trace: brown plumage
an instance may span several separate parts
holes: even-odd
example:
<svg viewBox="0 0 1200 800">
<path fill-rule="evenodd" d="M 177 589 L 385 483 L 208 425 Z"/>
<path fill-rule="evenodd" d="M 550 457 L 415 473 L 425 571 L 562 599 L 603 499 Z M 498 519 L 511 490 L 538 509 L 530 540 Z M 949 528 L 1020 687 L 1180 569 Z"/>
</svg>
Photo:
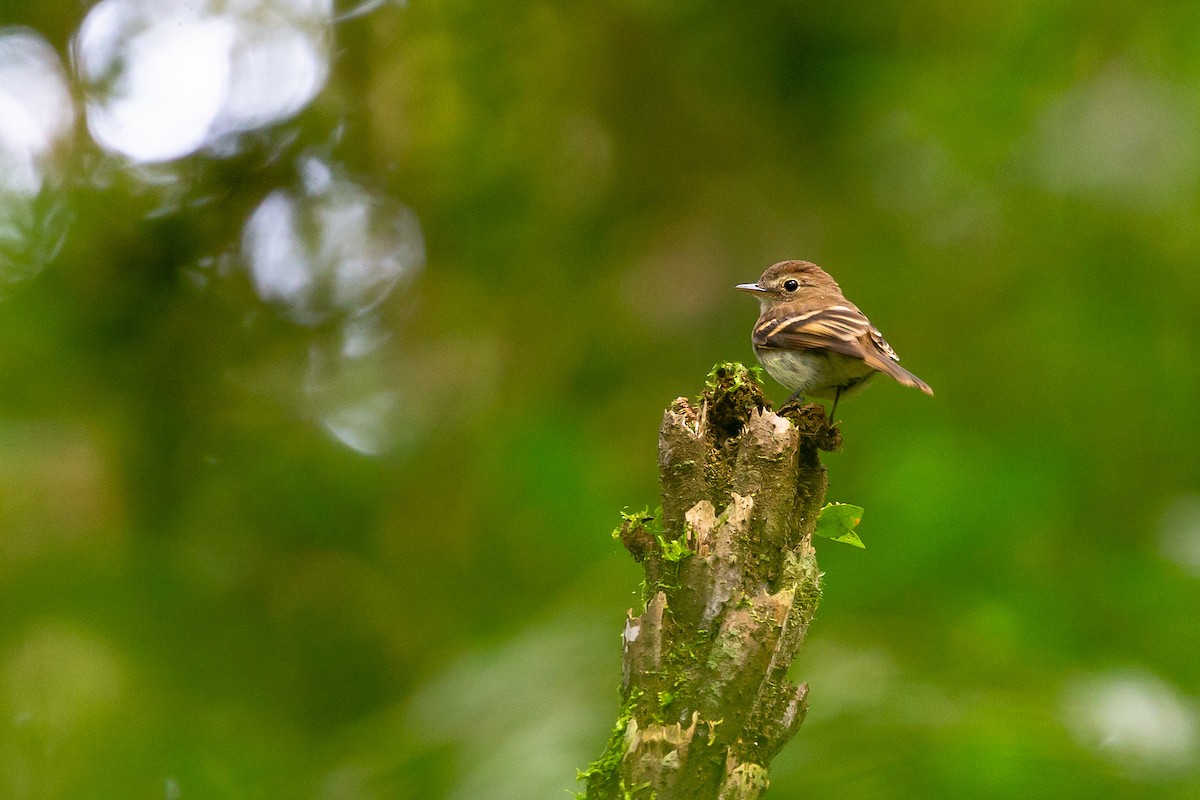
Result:
<svg viewBox="0 0 1200 800">
<path fill-rule="evenodd" d="M 784 261 L 769 267 L 755 284 L 742 284 L 736 288 L 753 294 L 759 299 L 762 313 L 754 327 L 752 341 L 756 355 L 768 373 L 793 393 L 789 400 L 802 396 L 834 399 L 832 414 L 840 397 L 864 385 L 877 371 L 886 373 L 900 383 L 933 394 L 928 384 L 899 364 L 899 358 L 880 332 L 854 304 L 846 300 L 835 280 L 815 264 L 805 261 Z"/>
</svg>

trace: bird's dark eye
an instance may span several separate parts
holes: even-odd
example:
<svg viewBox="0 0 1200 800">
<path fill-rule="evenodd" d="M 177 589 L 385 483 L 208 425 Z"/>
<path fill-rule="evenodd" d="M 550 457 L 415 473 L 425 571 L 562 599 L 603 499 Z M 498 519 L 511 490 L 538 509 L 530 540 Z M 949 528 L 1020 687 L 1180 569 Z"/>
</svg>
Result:
<svg viewBox="0 0 1200 800">
<path fill-rule="evenodd" d="M 790 292 L 794 292 L 798 289 L 800 285 L 798 281 L 794 279 L 789 279 L 783 283 L 783 287 L 785 291 Z"/>
</svg>

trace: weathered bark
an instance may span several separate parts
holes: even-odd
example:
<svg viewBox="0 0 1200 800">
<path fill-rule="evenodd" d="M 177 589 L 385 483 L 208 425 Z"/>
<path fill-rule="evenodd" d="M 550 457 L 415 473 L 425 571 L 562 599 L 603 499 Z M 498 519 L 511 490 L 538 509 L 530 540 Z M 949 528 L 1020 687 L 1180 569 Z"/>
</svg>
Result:
<svg viewBox="0 0 1200 800">
<path fill-rule="evenodd" d="M 783 417 L 772 412 L 752 374 L 739 364 L 716 367 L 698 409 L 681 397 L 665 413 L 659 441 L 662 516 L 627 517 L 620 538 L 646 572 L 644 608 L 636 617 L 631 610 L 625 625 L 621 714 L 604 753 L 584 774 L 588 800 L 748 800 L 759 797 L 767 785 L 767 765 L 800 726 L 807 708 L 807 685 L 794 686 L 786 677 L 815 612 L 821 584 L 811 538 L 826 492 L 826 475 L 817 451 L 835 449 L 841 444 L 819 405 L 787 410 Z"/>
</svg>

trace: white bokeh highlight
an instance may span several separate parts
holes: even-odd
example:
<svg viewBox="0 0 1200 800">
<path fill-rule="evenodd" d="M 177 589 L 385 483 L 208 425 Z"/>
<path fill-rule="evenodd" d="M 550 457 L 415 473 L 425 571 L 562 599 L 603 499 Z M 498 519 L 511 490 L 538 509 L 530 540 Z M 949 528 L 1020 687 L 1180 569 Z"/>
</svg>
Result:
<svg viewBox="0 0 1200 800">
<path fill-rule="evenodd" d="M 364 455 L 380 455 L 403 439 L 404 398 L 385 351 L 391 337 L 377 312 L 400 285 L 412 279 L 425 264 L 424 240 L 416 214 L 401 204 L 349 179 L 320 157 L 306 156 L 298 164 L 298 187 L 271 191 L 252 212 L 243 229 L 241 252 L 252 285 L 259 297 L 295 323 L 315 330 L 303 386 L 309 415 L 336 441 Z"/>
<path fill-rule="evenodd" d="M 1195 704 L 1171 685 L 1157 676 L 1143 671 L 1115 671 L 1104 674 L 1083 676 L 1069 683 L 1062 692 L 1061 713 L 1064 724 L 1079 744 L 1135 777 L 1167 777 L 1195 768 L 1197 759 L 1198 722 Z"/>
<path fill-rule="evenodd" d="M 22 27 L 0 27 L 0 285 L 16 283 L 34 276 L 57 255 L 64 241 L 71 216 L 63 189 L 65 170 L 64 157 L 68 155 L 75 127 L 75 108 L 65 69 L 57 52 L 40 34 Z"/>
<path fill-rule="evenodd" d="M 67 140 L 74 128 L 74 107 L 65 72 L 58 55 L 49 43 L 38 34 L 25 28 L 0 28 L 0 193 L 10 193 L 28 197 L 39 193 L 45 183 L 47 163 L 54 150 Z"/>
<path fill-rule="evenodd" d="M 385 299 L 401 281 L 413 275 L 424 264 L 424 243 L 417 217 L 409 208 L 369 192 L 350 180 L 335 175 L 327 163 L 310 157 L 301 164 L 302 184 L 301 190 L 277 190 L 269 194 L 252 213 L 243 232 L 242 251 L 259 297 L 279 307 L 296 322 L 314 326 L 335 315 L 352 316 L 370 311 Z"/>
<path fill-rule="evenodd" d="M 176 160 L 218 143 L 224 137 L 275 124 L 293 116 L 315 97 L 327 81 L 332 4 L 327 0 L 268 0 L 264 2 L 194 2 L 187 0 L 103 0 L 91 9 L 73 42 L 75 68 L 85 88 L 88 129 L 100 146 L 140 164 Z"/>
</svg>

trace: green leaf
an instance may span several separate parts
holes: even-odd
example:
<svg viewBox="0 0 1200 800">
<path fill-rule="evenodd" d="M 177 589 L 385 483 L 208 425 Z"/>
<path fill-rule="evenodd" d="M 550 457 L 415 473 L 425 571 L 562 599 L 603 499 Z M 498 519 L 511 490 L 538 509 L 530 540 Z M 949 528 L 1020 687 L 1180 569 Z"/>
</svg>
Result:
<svg viewBox="0 0 1200 800">
<path fill-rule="evenodd" d="M 672 562 L 678 562 L 694 554 L 686 545 L 682 540 L 665 540 L 659 533 L 658 540 L 662 553 L 662 556 L 665 561 Z"/>
<path fill-rule="evenodd" d="M 865 545 L 854 531 L 861 521 L 864 509 L 858 506 L 840 503 L 829 503 L 820 512 L 814 534 L 865 549 Z"/>
</svg>

